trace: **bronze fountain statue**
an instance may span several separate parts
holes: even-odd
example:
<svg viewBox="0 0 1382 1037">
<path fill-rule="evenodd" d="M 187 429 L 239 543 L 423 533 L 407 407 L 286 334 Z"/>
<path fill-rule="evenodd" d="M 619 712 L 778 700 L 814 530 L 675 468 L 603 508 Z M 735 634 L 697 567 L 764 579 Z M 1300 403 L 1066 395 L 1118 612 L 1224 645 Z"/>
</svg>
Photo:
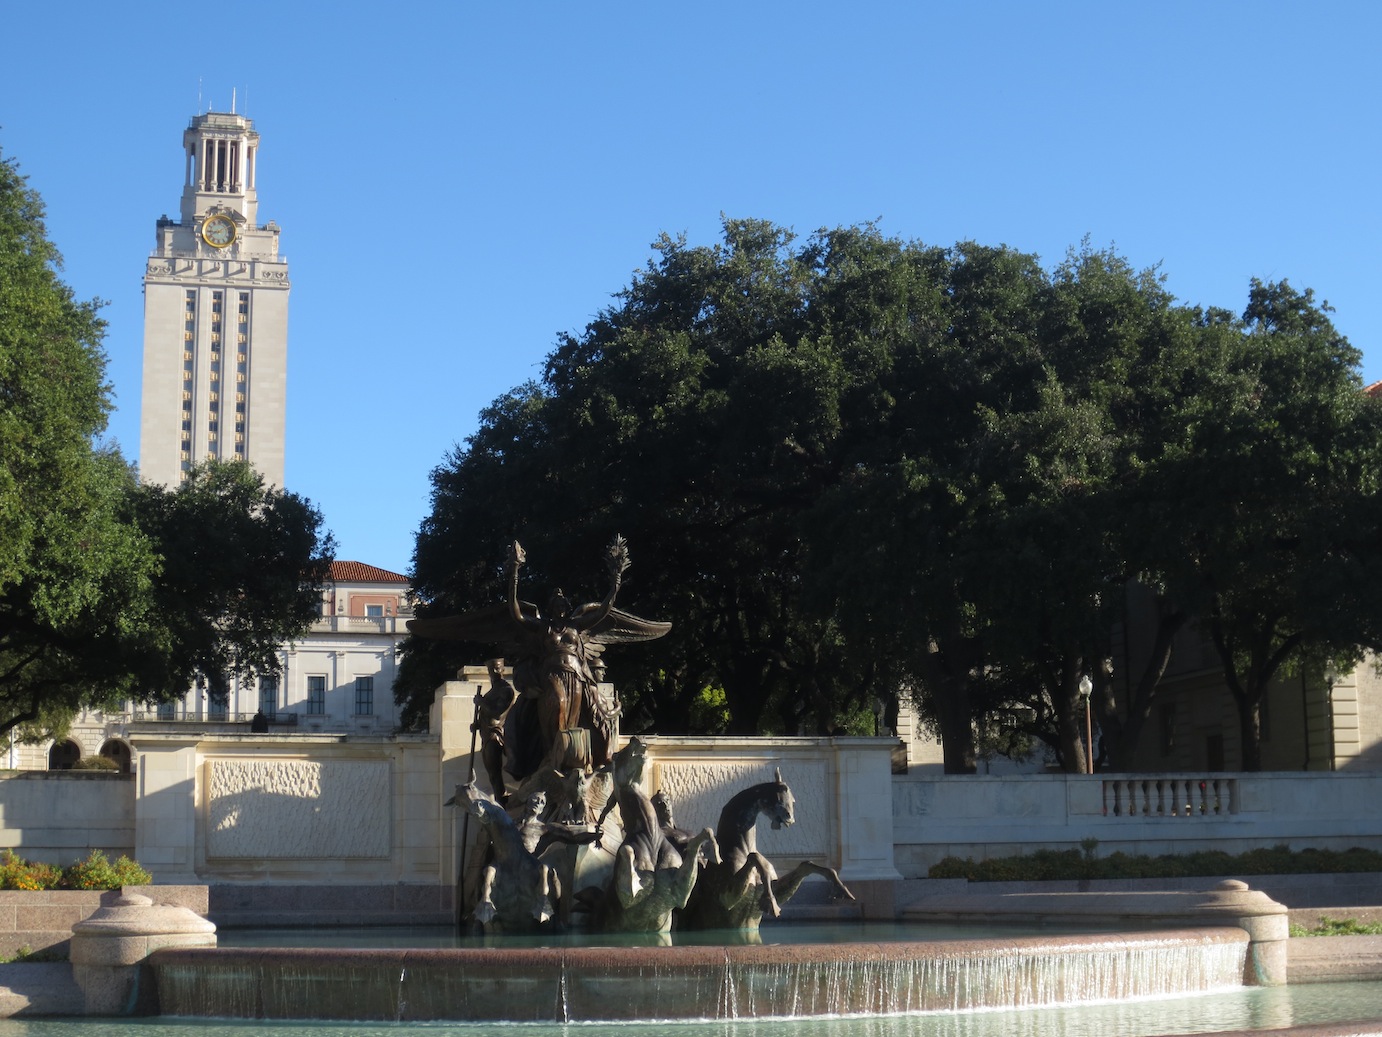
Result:
<svg viewBox="0 0 1382 1037">
<path fill-rule="evenodd" d="M 490 689 L 476 695 L 475 731 L 491 793 L 478 789 L 473 761 L 470 782 L 458 787 L 455 802 L 480 821 L 486 837 L 473 904 L 462 905 L 487 931 L 518 931 L 571 923 L 573 909 L 584 908 L 593 927 L 619 932 L 668 933 L 677 914 L 677 927 L 756 930 L 763 913 L 774 918 L 807 876 L 818 873 L 833 883 L 837 895 L 854 899 L 833 869 L 805 861 L 782 879 L 756 847 L 753 827 L 760 812 L 770 817 L 775 828 L 794 821 L 792 794 L 780 778 L 738 793 L 723 810 L 718 831 L 685 832 L 672 825 L 666 796 L 650 798 L 642 786 L 646 746 L 635 737 L 617 752 L 619 704 L 601 689 L 601 653 L 607 645 L 639 642 L 663 636 L 672 625 L 643 619 L 614 607 L 630 557 L 623 537 L 616 536 L 604 555 L 610 587 L 602 600 L 573 607 L 559 589 L 542 609 L 518 598 L 519 575 L 526 558 L 519 542 L 509 546 L 505 603 L 451 617 L 413 620 L 408 627 L 416 636 L 502 645 L 512 662 L 512 684 L 505 676 L 503 659 L 489 661 Z M 605 846 L 607 833 L 618 835 L 611 849 Z"/>
</svg>

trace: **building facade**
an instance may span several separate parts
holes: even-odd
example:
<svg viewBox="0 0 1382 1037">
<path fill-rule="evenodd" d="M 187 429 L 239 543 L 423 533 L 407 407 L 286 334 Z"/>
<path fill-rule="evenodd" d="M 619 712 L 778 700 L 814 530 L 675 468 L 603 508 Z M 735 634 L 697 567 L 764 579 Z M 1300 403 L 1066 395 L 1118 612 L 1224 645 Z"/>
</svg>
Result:
<svg viewBox="0 0 1382 1037">
<path fill-rule="evenodd" d="M 391 734 L 397 729 L 399 712 L 393 693 L 400 644 L 407 636 L 407 622 L 413 614 L 407 577 L 356 561 L 335 561 L 322 597 L 321 613 L 304 635 L 280 648 L 278 674 L 232 679 L 222 696 L 205 687 L 193 688 L 179 701 L 153 707 L 129 706 L 121 713 L 86 711 L 76 720 L 64 742 L 35 745 L 11 742 L 9 750 L 10 769 L 68 769 L 87 756 L 103 755 L 127 769 L 132 765 L 130 726 L 169 732 L 196 730 L 231 734 L 249 730 L 261 712 L 269 732 L 347 735 Z"/>
<path fill-rule="evenodd" d="M 183 135 L 185 174 L 178 220 L 163 215 L 156 224 L 156 247 L 147 262 L 144 279 L 145 321 L 141 415 L 140 474 L 145 482 L 175 486 L 196 462 L 209 458 L 247 460 L 272 485 L 283 486 L 287 356 L 288 268 L 279 251 L 279 226 L 258 223 L 257 174 L 260 136 L 244 115 L 212 112 L 196 116 Z"/>
</svg>

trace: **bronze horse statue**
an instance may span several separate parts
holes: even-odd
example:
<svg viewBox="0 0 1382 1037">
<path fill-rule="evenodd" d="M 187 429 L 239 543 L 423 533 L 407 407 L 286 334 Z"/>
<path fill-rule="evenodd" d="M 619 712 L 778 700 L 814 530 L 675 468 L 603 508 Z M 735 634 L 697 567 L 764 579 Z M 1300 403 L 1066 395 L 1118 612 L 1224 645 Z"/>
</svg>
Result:
<svg viewBox="0 0 1382 1037">
<path fill-rule="evenodd" d="M 794 796 L 777 769 L 774 780 L 752 786 L 734 795 L 722 810 L 716 835 L 721 861 L 706 864 L 679 921 L 679 929 L 757 929 L 764 914 L 774 919 L 809 875 L 819 875 L 833 884 L 835 898 L 855 899 L 833 868 L 804 860 L 784 877 L 779 877 L 770 861 L 757 850 L 755 828 L 759 815 L 767 817 L 775 830 L 795 823 Z"/>
<path fill-rule="evenodd" d="M 664 834 L 653 805 L 641 785 L 647 747 L 635 735 L 613 758 L 614 792 L 599 822 L 617 802 L 625 836 L 615 855 L 613 873 L 598 912 L 598 925 L 608 931 L 631 932 L 669 932 L 674 911 L 685 907 L 698 878 L 698 861 L 703 852 L 710 861 L 719 861 L 714 834 L 709 827 L 691 836 L 682 850 Z"/>
</svg>

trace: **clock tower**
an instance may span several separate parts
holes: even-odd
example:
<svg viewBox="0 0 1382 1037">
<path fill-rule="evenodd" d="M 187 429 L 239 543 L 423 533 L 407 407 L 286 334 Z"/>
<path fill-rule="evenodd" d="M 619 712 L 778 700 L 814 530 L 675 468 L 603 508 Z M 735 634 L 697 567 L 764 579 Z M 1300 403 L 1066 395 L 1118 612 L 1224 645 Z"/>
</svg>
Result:
<svg viewBox="0 0 1382 1037">
<path fill-rule="evenodd" d="M 140 475 L 144 482 L 176 486 L 195 463 L 206 458 L 247 460 L 272 486 L 283 486 L 286 397 L 287 308 L 289 291 L 287 264 L 279 255 L 279 227 L 273 222 L 258 224 L 257 175 L 259 135 L 243 115 L 210 112 L 194 118 L 183 136 L 185 175 L 178 220 L 161 217 L 156 226 L 156 246 L 147 263 L 144 279 L 145 319 L 141 416 Z"/>
</svg>

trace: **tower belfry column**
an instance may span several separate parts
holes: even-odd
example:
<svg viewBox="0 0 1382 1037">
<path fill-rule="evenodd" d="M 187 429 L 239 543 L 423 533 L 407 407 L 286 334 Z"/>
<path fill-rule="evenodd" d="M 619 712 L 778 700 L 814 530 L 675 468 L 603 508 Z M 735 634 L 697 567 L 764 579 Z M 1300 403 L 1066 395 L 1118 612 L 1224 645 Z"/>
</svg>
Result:
<svg viewBox="0 0 1382 1037">
<path fill-rule="evenodd" d="M 211 112 L 193 118 L 183 137 L 185 168 L 178 220 L 161 217 L 156 226 L 156 246 L 146 265 L 143 393 L 141 408 L 140 474 L 142 481 L 176 486 L 196 463 L 206 458 L 245 459 L 272 485 L 283 486 L 286 395 L 287 306 L 290 286 L 286 262 L 279 254 L 279 227 L 274 223 L 258 225 L 256 179 L 259 135 L 243 115 Z"/>
</svg>

